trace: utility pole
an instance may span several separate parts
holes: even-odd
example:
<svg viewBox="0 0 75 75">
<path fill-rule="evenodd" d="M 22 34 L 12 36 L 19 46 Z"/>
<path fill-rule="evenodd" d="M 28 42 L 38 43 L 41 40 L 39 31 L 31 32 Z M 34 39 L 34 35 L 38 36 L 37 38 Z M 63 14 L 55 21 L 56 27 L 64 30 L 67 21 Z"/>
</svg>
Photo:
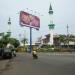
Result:
<svg viewBox="0 0 75 75">
<path fill-rule="evenodd" d="M 67 46 L 69 50 L 69 27 L 67 23 Z"/>
<path fill-rule="evenodd" d="M 25 35 L 26 35 L 24 30 L 24 52 L 25 50 L 25 44 L 26 40 Z"/>
</svg>

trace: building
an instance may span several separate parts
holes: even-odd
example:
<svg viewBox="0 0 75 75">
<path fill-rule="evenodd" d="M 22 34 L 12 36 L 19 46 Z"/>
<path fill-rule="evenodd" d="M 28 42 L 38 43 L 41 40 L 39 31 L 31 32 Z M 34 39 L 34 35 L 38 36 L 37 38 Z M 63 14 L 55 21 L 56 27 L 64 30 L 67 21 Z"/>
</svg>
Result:
<svg viewBox="0 0 75 75">
<path fill-rule="evenodd" d="M 59 46 L 63 47 L 67 47 L 68 45 L 67 40 L 67 36 L 66 35 L 56 34 L 54 35 L 53 36 L 53 45 L 56 47 L 61 47 Z M 49 45 L 50 35 L 51 34 L 47 34 L 42 37 L 39 37 L 36 43 L 34 43 L 41 47 L 43 45 Z M 75 36 L 69 36 L 69 46 L 70 48 L 75 46 Z"/>
</svg>

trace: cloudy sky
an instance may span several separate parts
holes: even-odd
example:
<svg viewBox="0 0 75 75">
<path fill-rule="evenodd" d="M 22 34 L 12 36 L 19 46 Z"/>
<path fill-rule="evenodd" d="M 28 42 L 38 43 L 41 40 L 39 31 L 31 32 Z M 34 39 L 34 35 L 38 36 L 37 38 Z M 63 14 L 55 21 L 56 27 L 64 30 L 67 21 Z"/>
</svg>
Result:
<svg viewBox="0 0 75 75">
<path fill-rule="evenodd" d="M 75 36 L 75 0 L 0 0 L 0 32 L 7 32 L 9 28 L 8 25 L 8 20 L 10 16 L 11 18 L 11 28 L 12 36 L 17 38 L 20 39 L 24 37 L 24 33 L 25 35 L 29 40 L 30 31 L 29 33 L 29 28 L 27 27 L 21 27 L 19 24 L 19 12 L 22 10 L 30 13 L 31 14 L 38 16 L 40 19 L 40 27 L 39 31 L 38 31 L 34 29 L 33 30 L 32 37 L 33 35 L 33 41 L 34 41 L 39 37 L 41 36 L 49 33 L 49 30 L 48 25 L 50 21 L 50 19 L 49 21 L 50 17 L 48 13 L 50 4 L 51 3 L 54 13 L 53 16 L 53 21 L 55 25 L 54 33 L 57 34 L 67 34 L 67 29 L 66 27 L 68 23 L 69 27 L 69 32 L 70 34 L 74 34 Z M 18 35 L 21 34 L 21 36 Z"/>
</svg>

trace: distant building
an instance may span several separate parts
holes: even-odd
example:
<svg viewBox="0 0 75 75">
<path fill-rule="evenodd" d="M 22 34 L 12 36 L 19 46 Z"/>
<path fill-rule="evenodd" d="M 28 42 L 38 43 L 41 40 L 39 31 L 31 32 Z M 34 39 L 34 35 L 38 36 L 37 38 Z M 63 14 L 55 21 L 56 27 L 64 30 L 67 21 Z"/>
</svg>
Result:
<svg viewBox="0 0 75 75">
<path fill-rule="evenodd" d="M 61 46 L 66 45 L 68 45 L 66 41 L 68 40 L 67 39 L 67 36 L 66 35 L 62 35 L 56 34 L 57 35 L 53 35 L 53 45 L 57 47 L 61 45 Z M 50 34 L 46 34 L 48 35 L 44 35 L 43 37 L 39 37 L 36 43 L 34 44 L 37 44 L 39 46 L 45 45 L 49 45 L 50 38 Z M 69 45 L 75 45 L 75 37 L 69 37 Z M 65 41 L 61 41 L 61 40 L 60 36 L 64 36 L 64 40 L 65 39 L 67 40 Z"/>
</svg>

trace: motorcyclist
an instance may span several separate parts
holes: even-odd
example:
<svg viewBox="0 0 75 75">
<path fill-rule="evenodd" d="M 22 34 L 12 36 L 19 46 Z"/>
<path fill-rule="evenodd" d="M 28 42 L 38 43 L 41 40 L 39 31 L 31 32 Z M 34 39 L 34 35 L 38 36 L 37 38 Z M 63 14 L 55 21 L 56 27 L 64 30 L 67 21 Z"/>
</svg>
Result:
<svg viewBox="0 0 75 75">
<path fill-rule="evenodd" d="M 33 54 L 36 55 L 37 54 L 36 51 L 33 51 Z"/>
<path fill-rule="evenodd" d="M 32 51 L 33 58 L 37 58 L 36 59 L 38 58 L 37 53 L 36 51 Z"/>
</svg>

